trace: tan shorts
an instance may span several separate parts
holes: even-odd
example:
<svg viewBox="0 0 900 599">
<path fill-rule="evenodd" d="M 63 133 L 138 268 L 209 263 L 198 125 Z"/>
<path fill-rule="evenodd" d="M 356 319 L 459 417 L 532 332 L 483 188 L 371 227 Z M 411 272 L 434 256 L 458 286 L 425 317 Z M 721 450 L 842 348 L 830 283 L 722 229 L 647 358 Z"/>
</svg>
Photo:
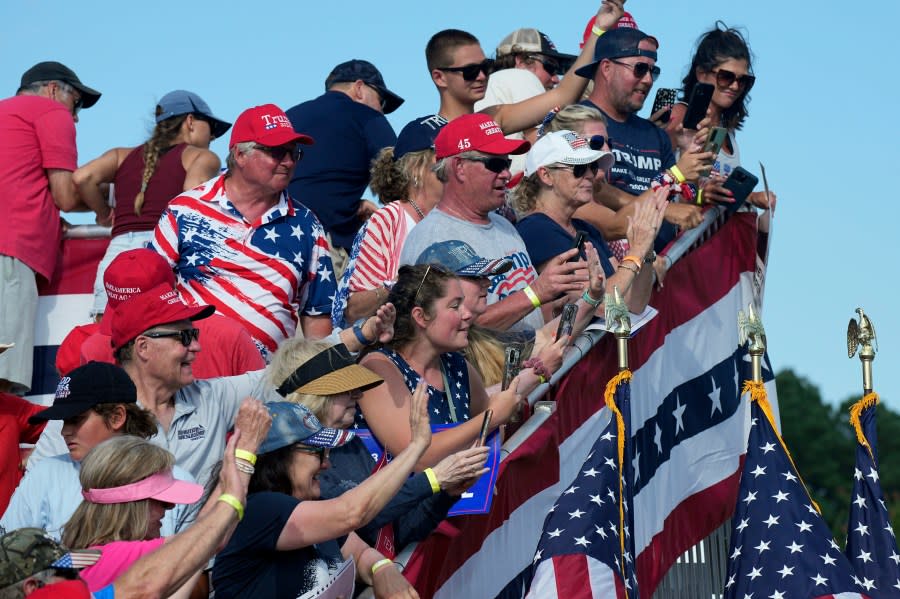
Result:
<svg viewBox="0 0 900 599">
<path fill-rule="evenodd" d="M 11 393 L 22 394 L 30 390 L 32 381 L 35 320 L 38 297 L 35 273 L 21 261 L 10 256 L 0 255 L 0 343 L 16 343 L 14 347 L 0 355 L 0 381 L 8 381 L 12 383 Z"/>
<path fill-rule="evenodd" d="M 342 277 L 343 273 L 347 266 L 349 261 L 349 253 L 343 248 L 335 246 L 330 233 L 325 233 L 330 246 L 330 255 L 333 267 L 335 284 L 339 283 Z"/>
</svg>

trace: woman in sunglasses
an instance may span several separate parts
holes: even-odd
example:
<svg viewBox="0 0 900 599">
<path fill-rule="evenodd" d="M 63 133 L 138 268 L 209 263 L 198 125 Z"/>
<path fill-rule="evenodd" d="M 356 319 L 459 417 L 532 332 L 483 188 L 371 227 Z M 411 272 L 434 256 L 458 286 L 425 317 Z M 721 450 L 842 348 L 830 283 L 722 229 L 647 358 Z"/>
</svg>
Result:
<svg viewBox="0 0 900 599">
<path fill-rule="evenodd" d="M 208 149 L 211 141 L 222 136 L 232 125 L 215 117 L 206 102 L 192 92 L 177 89 L 163 96 L 155 108 L 156 125 L 150 138 L 139 147 L 114 148 L 78 169 L 72 176 L 82 197 L 95 198 L 96 203 L 105 203 L 105 193 L 110 184 L 114 184 L 115 200 L 110 222 L 98 223 L 112 227 L 112 239 L 105 255 L 99 265 L 95 280 L 92 314 L 95 318 L 105 311 L 107 297 L 103 282 L 103 273 L 114 257 L 123 251 L 143 247 L 151 240 L 152 232 L 170 199 L 218 174 L 220 159 Z"/>
<path fill-rule="evenodd" d="M 731 193 L 720 185 L 741 162 L 739 149 L 736 143 L 735 132 L 741 129 L 748 114 L 749 93 L 755 82 L 755 77 L 752 73 L 751 52 L 743 36 L 736 30 L 717 21 L 716 27 L 701 36 L 687 74 L 683 80 L 683 98 L 690 98 L 697 83 L 712 84 L 714 88 L 707 115 L 711 126 L 724 127 L 728 132 L 725 142 L 715 160 L 709 177 L 703 187 L 703 201 L 728 203 L 733 201 Z M 682 101 L 674 105 L 666 128 L 675 147 L 683 151 L 688 136 L 682 135 L 680 130 L 687 108 L 686 102 Z M 767 210 L 769 202 L 764 192 L 753 192 L 748 197 L 748 203 Z M 775 197 L 772 193 L 772 203 L 774 207 Z"/>
<path fill-rule="evenodd" d="M 598 134 L 589 140 L 568 129 L 546 134 L 537 141 L 526 156 L 526 175 L 513 193 L 513 205 L 522 217 L 516 226 L 525 243 L 532 261 L 539 272 L 561 253 L 590 240 L 600 256 L 602 267 L 608 279 L 607 290 L 617 286 L 628 302 L 630 310 L 639 314 L 646 307 L 653 281 L 653 268 L 644 268 L 645 263 L 656 261 L 651 248 L 665 211 L 666 194 L 658 191 L 650 199 L 636 203 L 633 216 L 629 218 L 628 233 L 629 253 L 620 262 L 615 259 L 601 233 L 589 223 L 573 217 L 576 210 L 592 201 L 595 178 L 604 178 L 615 160 L 603 136 Z"/>
</svg>

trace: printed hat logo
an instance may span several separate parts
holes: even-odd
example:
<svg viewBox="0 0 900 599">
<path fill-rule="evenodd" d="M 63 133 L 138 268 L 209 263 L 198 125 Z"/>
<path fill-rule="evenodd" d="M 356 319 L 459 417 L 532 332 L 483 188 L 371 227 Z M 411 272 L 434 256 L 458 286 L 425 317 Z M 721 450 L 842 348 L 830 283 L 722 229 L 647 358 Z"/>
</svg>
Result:
<svg viewBox="0 0 900 599">
<path fill-rule="evenodd" d="M 71 377 L 65 375 L 58 384 L 55 395 L 55 399 L 62 399 L 67 397 L 71 394 L 69 385 L 71 381 Z"/>
<path fill-rule="evenodd" d="M 575 150 L 588 147 L 588 141 L 582 137 L 572 132 L 568 132 L 563 135 L 563 137 L 567 142 L 571 149 Z"/>
</svg>

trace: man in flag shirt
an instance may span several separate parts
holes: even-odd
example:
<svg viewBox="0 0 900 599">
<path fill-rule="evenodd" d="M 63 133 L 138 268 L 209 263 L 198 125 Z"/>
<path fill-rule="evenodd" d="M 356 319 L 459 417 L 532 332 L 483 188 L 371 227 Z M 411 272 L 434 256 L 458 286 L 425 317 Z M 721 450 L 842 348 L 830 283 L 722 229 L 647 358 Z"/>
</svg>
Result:
<svg viewBox="0 0 900 599">
<path fill-rule="evenodd" d="M 295 165 L 302 156 L 301 144 L 313 144 L 313 139 L 294 130 L 284 112 L 272 103 L 247 109 L 239 116 L 232 129 L 227 160 L 227 172 L 175 198 L 163 214 L 157 226 L 151 247 L 165 257 L 176 272 L 178 292 L 188 304 L 214 304 L 219 312 L 241 323 L 262 347 L 272 353 L 281 341 L 294 335 L 298 327 L 307 338 L 322 338 L 331 332 L 330 311 L 335 285 L 328 244 L 321 225 L 313 213 L 286 193 Z"/>
<path fill-rule="evenodd" d="M 871 393 L 852 406 L 850 420 L 857 437 L 856 462 L 845 554 L 855 569 L 860 583 L 873 598 L 900 598 L 900 555 L 879 480 L 876 426 L 877 394 Z"/>
<path fill-rule="evenodd" d="M 770 409 L 762 383 L 747 383 L 745 387 L 751 398 L 751 428 L 735 514 L 732 523 L 732 534 L 724 598 L 745 599 L 752 597 L 786 599 L 835 597 L 842 599 L 869 597 L 858 582 L 850 565 L 812 501 L 780 437 L 774 430 Z"/>
</svg>

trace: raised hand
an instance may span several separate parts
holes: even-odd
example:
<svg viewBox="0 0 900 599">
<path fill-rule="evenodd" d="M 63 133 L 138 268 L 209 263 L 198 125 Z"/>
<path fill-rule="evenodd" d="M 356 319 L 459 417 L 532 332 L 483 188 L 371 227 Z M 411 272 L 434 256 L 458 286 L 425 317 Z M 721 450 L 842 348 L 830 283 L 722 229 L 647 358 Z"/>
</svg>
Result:
<svg viewBox="0 0 900 599">
<path fill-rule="evenodd" d="M 427 384 L 424 379 L 419 382 L 412 396 L 410 410 L 410 420 L 411 440 L 410 445 L 418 444 L 425 449 L 430 445 L 432 434 L 428 409 L 428 403 L 429 397 L 427 391 Z"/>
</svg>

